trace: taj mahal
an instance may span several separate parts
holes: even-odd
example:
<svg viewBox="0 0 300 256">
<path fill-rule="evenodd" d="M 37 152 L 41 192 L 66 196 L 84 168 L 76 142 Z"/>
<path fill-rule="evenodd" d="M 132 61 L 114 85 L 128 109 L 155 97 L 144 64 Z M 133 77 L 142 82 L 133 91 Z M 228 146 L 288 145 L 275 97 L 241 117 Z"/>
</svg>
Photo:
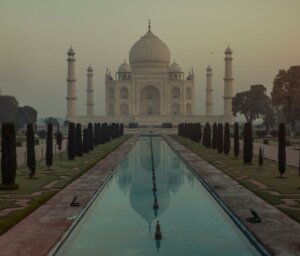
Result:
<svg viewBox="0 0 300 256">
<path fill-rule="evenodd" d="M 224 111 L 223 115 L 214 115 L 213 107 L 214 105 L 213 97 L 212 68 L 208 66 L 206 72 L 206 90 L 205 115 L 195 115 L 194 110 L 194 105 L 197 100 L 194 95 L 195 87 L 194 77 L 195 77 L 193 69 L 187 74 L 184 73 L 179 65 L 175 61 L 171 63 L 171 54 L 166 44 L 159 39 L 151 30 L 151 25 L 149 20 L 148 30 L 144 36 L 134 43 L 129 52 L 129 64 L 125 59 L 114 76 L 107 68 L 105 76 L 105 116 L 94 116 L 93 77 L 93 70 L 90 65 L 87 69 L 87 99 L 86 104 L 87 110 L 85 116 L 78 116 L 76 110 L 76 99 L 75 53 L 71 46 L 67 54 L 68 69 L 67 82 L 67 120 L 73 122 L 77 122 L 85 124 L 89 122 L 121 122 L 127 125 L 130 123 L 137 123 L 142 126 L 159 126 L 165 123 L 171 123 L 175 126 L 183 122 L 199 122 L 203 123 L 208 122 L 225 122 L 234 123 L 234 117 L 231 112 L 231 104 L 233 96 L 232 55 L 232 50 L 228 47 L 225 52 L 224 98 Z"/>
</svg>

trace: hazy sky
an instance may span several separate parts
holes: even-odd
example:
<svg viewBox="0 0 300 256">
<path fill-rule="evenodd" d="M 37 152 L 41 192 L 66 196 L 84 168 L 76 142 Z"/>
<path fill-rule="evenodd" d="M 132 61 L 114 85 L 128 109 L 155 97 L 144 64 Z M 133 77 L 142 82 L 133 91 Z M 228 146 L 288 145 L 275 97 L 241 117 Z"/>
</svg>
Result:
<svg viewBox="0 0 300 256">
<path fill-rule="evenodd" d="M 300 20 L 300 0 L 147 0 L 25 0 L 0 0 L 0 86 L 2 93 L 14 95 L 21 105 L 30 105 L 38 110 L 40 116 L 66 116 L 66 73 L 67 69 L 66 52 L 71 44 L 76 53 L 77 103 L 78 114 L 86 114 L 86 68 L 90 63 L 94 69 L 94 84 L 95 114 L 104 114 L 104 77 L 106 66 L 115 73 L 125 57 L 128 61 L 129 48 L 143 35 L 147 32 L 147 21 L 151 19 L 153 33 L 166 43 L 170 50 L 172 58 L 179 64 L 185 73 L 193 66 L 195 74 L 196 102 L 196 114 L 203 114 L 205 110 L 205 71 L 208 64 L 213 67 L 214 106 L 216 115 L 222 113 L 223 104 L 224 51 L 229 43 L 233 53 L 234 88 L 236 92 L 248 89 L 251 84 L 264 84 L 270 93 L 274 77 L 279 69 L 286 69 L 293 65 L 300 65 L 300 34 L 299 30 Z"/>
</svg>

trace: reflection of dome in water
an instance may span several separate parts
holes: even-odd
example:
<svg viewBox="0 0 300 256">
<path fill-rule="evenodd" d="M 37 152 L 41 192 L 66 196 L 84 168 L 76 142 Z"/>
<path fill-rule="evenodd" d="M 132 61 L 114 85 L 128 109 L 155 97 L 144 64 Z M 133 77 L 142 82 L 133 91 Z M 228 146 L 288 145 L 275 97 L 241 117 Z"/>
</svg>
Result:
<svg viewBox="0 0 300 256">
<path fill-rule="evenodd" d="M 177 169 L 180 167 L 180 159 L 177 157 L 173 157 L 172 160 L 171 164 L 172 168 Z"/>
<path fill-rule="evenodd" d="M 130 192 L 130 203 L 132 208 L 144 219 L 149 223 L 151 223 L 156 217 L 153 210 L 154 196 L 152 192 L 152 185 L 150 181 L 149 184 L 145 184 L 140 186 L 132 186 Z M 157 196 L 158 200 L 159 208 L 157 212 L 157 216 L 159 216 L 168 208 L 170 201 L 170 194 L 169 189 L 165 188 L 158 187 Z"/>
<path fill-rule="evenodd" d="M 118 182 L 119 186 L 126 195 L 130 187 L 131 183 L 131 171 L 132 170 L 128 169 L 129 165 L 129 161 L 128 158 L 126 158 L 121 162 L 120 167 L 121 165 L 121 169 L 118 173 Z"/>
<path fill-rule="evenodd" d="M 169 171 L 168 176 L 169 182 L 169 186 L 171 190 L 174 194 L 178 191 L 181 185 L 184 181 L 184 171 L 182 167 L 180 168 L 176 168 Z"/>
</svg>

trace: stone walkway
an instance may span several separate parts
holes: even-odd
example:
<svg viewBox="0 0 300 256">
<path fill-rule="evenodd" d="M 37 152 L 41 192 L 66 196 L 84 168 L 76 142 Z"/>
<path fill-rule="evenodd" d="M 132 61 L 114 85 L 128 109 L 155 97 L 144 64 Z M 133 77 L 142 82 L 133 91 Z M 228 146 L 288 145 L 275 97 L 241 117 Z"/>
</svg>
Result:
<svg viewBox="0 0 300 256">
<path fill-rule="evenodd" d="M 101 187 L 112 175 L 112 171 L 130 150 L 137 140 L 138 136 L 133 136 L 105 158 L 99 162 L 87 172 L 73 182 L 28 216 L 5 233 L 0 238 L 0 256 L 38 256 L 47 255 L 51 249 L 60 239 L 71 225 L 75 219 L 85 207 L 95 194 Z M 79 207 L 71 207 L 69 203 L 73 200 L 74 196 L 78 196 Z"/>
<path fill-rule="evenodd" d="M 260 154 L 259 153 L 259 147 L 262 147 L 264 150 L 264 157 L 276 161 L 278 160 L 278 147 L 273 145 L 267 145 L 259 143 L 254 142 L 253 145 L 253 153 L 256 155 Z M 286 147 L 286 163 L 291 166 L 298 167 L 299 165 L 299 152 L 293 148 L 291 147 Z M 240 140 L 240 151 L 243 151 L 243 140 Z M 234 142 L 232 138 L 231 142 L 232 148 Z"/>
<path fill-rule="evenodd" d="M 181 144 L 168 136 L 163 136 L 167 142 L 173 149 L 187 164 L 193 168 L 196 173 L 208 186 L 226 205 L 243 224 L 272 254 L 285 256 L 300 255 L 300 224 L 290 218 L 286 215 L 264 201 L 225 174 L 209 164 L 199 156 L 191 151 Z M 250 223 L 246 221 L 246 217 L 252 217 L 249 208 L 253 208 L 259 215 L 262 221 L 261 223 Z"/>
</svg>

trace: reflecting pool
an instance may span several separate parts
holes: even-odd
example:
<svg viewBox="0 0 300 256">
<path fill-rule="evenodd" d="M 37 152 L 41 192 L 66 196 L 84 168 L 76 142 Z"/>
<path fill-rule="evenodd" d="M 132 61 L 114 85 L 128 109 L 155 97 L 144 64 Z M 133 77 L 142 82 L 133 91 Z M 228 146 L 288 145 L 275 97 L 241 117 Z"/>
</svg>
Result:
<svg viewBox="0 0 300 256">
<path fill-rule="evenodd" d="M 260 255 L 220 206 L 198 180 L 191 171 L 177 156 L 161 137 L 141 137 L 124 160 L 120 164 L 113 177 L 102 191 L 60 248 L 56 255 L 103 255 L 107 256 L 160 255 L 179 256 L 196 255 Z M 163 240 L 159 241 L 154 240 L 156 220 L 160 222 Z M 153 167 L 151 155 L 151 139 L 153 147 L 153 158 L 155 178 L 153 180 Z M 153 204 L 156 196 L 159 206 L 159 210 L 153 210 Z M 153 193 L 153 181 L 155 180 L 157 191 Z"/>
</svg>

